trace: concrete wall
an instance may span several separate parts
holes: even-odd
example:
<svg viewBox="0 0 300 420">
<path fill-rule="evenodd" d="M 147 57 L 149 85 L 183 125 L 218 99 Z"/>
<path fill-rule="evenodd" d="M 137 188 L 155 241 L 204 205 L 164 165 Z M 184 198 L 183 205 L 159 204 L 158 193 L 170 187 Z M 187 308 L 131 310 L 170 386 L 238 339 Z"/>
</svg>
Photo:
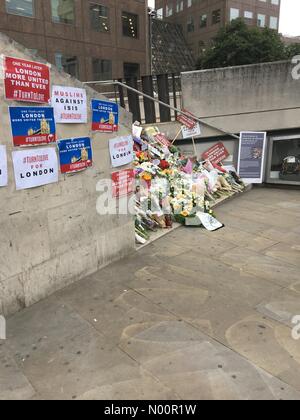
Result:
<svg viewBox="0 0 300 420">
<path fill-rule="evenodd" d="M 96 203 L 99 195 L 96 191 L 96 185 L 100 179 L 110 178 L 112 172 L 108 148 L 108 142 L 111 135 L 90 133 L 90 112 L 88 125 L 57 125 L 58 138 L 65 138 L 83 136 L 91 136 L 93 141 L 94 167 L 84 172 L 71 176 L 59 176 L 59 183 L 24 191 L 16 191 L 11 158 L 13 147 L 8 112 L 8 105 L 18 105 L 4 100 L 3 81 L 0 80 L 0 101 L 1 129 L 0 143 L 7 146 L 8 157 L 9 187 L 0 188 L 0 314 L 10 314 L 34 303 L 57 290 L 96 271 L 103 266 L 128 254 L 135 248 L 133 220 L 131 216 L 99 216 L 96 211 Z M 22 47 L 0 34 L 0 50 L 2 54 L 22 58 L 43 61 L 39 58 L 30 56 Z M 52 84 L 83 87 L 81 83 L 58 71 L 53 66 L 51 72 Z M 127 135 L 131 132 L 132 116 L 121 109 L 121 118 L 120 135 Z M 100 98 L 99 94 L 88 88 L 88 101 L 93 97 Z"/>
<path fill-rule="evenodd" d="M 292 76 L 293 65 L 290 61 L 279 62 L 201 71 L 182 73 L 183 106 L 207 122 L 232 133 L 238 133 L 243 130 L 260 130 L 269 131 L 300 128 L 300 80 L 294 80 Z M 204 127 L 203 136 L 209 137 L 221 134 L 216 130 L 212 130 Z"/>
</svg>

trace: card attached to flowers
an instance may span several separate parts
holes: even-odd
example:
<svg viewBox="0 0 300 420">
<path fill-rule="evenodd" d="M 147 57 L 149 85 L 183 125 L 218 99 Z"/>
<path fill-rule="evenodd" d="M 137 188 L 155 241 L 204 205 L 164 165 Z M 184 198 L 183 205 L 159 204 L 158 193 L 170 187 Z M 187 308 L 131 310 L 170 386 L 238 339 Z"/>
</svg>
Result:
<svg viewBox="0 0 300 420">
<path fill-rule="evenodd" d="M 209 231 L 215 231 L 220 229 L 224 227 L 225 226 L 208 213 L 204 213 L 198 212 L 197 215 L 199 218 L 203 226 Z"/>
</svg>

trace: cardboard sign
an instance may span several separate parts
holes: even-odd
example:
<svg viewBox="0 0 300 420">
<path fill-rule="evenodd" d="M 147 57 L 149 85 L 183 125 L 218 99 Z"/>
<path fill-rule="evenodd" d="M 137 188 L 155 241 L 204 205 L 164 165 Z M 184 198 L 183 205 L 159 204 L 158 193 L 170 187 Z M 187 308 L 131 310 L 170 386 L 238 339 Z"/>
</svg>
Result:
<svg viewBox="0 0 300 420">
<path fill-rule="evenodd" d="M 120 137 L 112 139 L 109 142 L 110 153 L 112 166 L 115 168 L 129 164 L 133 161 L 133 140 L 131 136 L 127 136 L 125 137 Z"/>
<path fill-rule="evenodd" d="M 17 190 L 27 189 L 45 185 L 58 182 L 58 161 L 55 147 L 50 148 L 29 149 L 18 151 L 12 153 L 16 187 Z"/>
<path fill-rule="evenodd" d="M 21 101 L 37 103 L 50 103 L 50 69 L 48 65 L 16 58 L 8 57 L 4 57 L 4 74 L 5 96 L 7 100 Z"/>
<path fill-rule="evenodd" d="M 52 143 L 56 141 L 56 129 L 53 108 L 47 107 L 10 107 L 9 109 L 14 147 L 23 146 L 33 146 Z"/>
<path fill-rule="evenodd" d="M 99 100 L 92 100 L 92 131 L 109 132 L 114 132 L 118 131 L 119 119 L 119 109 L 118 104 L 112 102 Z"/>
<path fill-rule="evenodd" d="M 196 121 L 192 118 L 188 118 L 188 117 L 182 114 L 180 114 L 179 116 L 178 114 L 177 121 L 179 122 L 186 127 L 190 129 L 192 129 L 195 127 Z M 184 109 L 182 109 L 182 113 L 183 112 L 186 114 L 191 115 L 191 117 L 193 117 L 193 114 L 188 111 Z"/>
<path fill-rule="evenodd" d="M 201 136 L 202 132 L 201 133 L 201 128 L 200 123 L 196 123 L 194 127 L 190 129 L 185 126 L 182 126 L 181 132 L 182 130 L 182 135 L 183 139 L 194 138 L 192 137 L 197 137 Z"/>
<path fill-rule="evenodd" d="M 60 140 L 58 144 L 59 153 L 60 159 L 60 166 L 62 174 L 78 172 L 86 169 L 92 166 L 93 162 L 92 154 L 91 139 L 89 138 L 74 138 L 72 139 L 68 139 Z"/>
<path fill-rule="evenodd" d="M 258 184 L 263 183 L 264 175 L 265 158 L 266 148 L 266 142 L 267 136 L 266 132 L 241 132 L 240 137 L 240 145 L 238 167 L 238 173 L 245 183 L 252 184 Z"/>
<path fill-rule="evenodd" d="M 133 169 L 128 169 L 121 171 L 112 173 L 112 188 L 113 196 L 114 198 L 118 198 L 132 194 L 134 192 L 135 182 L 135 174 Z"/>
<path fill-rule="evenodd" d="M 213 165 L 217 165 L 224 160 L 230 155 L 228 151 L 222 142 L 220 142 L 215 145 L 202 154 L 202 158 L 205 160 L 209 160 Z"/>
<path fill-rule="evenodd" d="M 2 187 L 7 186 L 8 182 L 7 163 L 7 159 L 6 146 L 2 145 L 0 145 L 0 187 Z"/>
<path fill-rule="evenodd" d="M 52 105 L 54 109 L 56 123 L 72 124 L 76 124 L 87 123 L 87 97 L 86 90 L 78 88 L 71 87 L 53 86 L 52 91 Z"/>
<path fill-rule="evenodd" d="M 160 133 L 160 134 L 155 135 L 155 140 L 163 146 L 168 147 L 172 146 L 171 145 L 171 143 L 168 138 L 164 135 Z"/>
</svg>

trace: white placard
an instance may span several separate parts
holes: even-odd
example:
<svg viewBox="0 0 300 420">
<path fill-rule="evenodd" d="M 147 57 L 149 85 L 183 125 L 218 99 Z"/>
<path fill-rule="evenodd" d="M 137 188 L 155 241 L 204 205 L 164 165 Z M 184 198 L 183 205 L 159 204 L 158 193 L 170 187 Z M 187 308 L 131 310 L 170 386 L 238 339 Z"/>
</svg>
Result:
<svg viewBox="0 0 300 420">
<path fill-rule="evenodd" d="M 199 218 L 203 226 L 209 231 L 215 231 L 225 226 L 208 213 L 204 213 L 198 212 L 197 215 Z"/>
<path fill-rule="evenodd" d="M 53 86 L 52 91 L 52 105 L 54 109 L 56 123 L 74 124 L 87 123 L 87 99 L 86 90 L 78 88 L 71 87 L 57 86 Z"/>
<path fill-rule="evenodd" d="M 133 161 L 133 141 L 132 136 L 126 136 L 122 137 L 118 137 L 110 140 L 109 143 L 110 153 L 112 165 L 114 168 L 123 166 L 128 164 Z"/>
<path fill-rule="evenodd" d="M 200 123 L 195 123 L 197 124 L 193 127 L 195 128 L 190 129 L 185 126 L 182 126 L 182 130 L 181 128 L 183 138 L 186 139 L 190 138 L 195 137 L 201 136 L 201 128 Z"/>
<path fill-rule="evenodd" d="M 17 190 L 27 189 L 58 182 L 58 160 L 56 150 L 53 146 L 52 148 L 27 149 L 13 152 L 13 162 L 16 186 Z"/>
<path fill-rule="evenodd" d="M 7 186 L 8 182 L 7 163 L 7 159 L 6 146 L 2 145 L 0 145 L 0 187 L 2 187 Z"/>
<path fill-rule="evenodd" d="M 133 125 L 132 128 L 133 137 L 139 139 L 141 139 L 141 136 L 143 131 L 143 127 L 135 125 Z"/>
</svg>

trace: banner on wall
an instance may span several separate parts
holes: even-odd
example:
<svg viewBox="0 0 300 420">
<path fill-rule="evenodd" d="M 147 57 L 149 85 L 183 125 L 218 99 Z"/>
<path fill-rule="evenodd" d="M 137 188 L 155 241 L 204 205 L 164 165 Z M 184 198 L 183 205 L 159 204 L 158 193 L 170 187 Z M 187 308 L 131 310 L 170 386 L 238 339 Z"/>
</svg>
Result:
<svg viewBox="0 0 300 420">
<path fill-rule="evenodd" d="M 7 163 L 7 159 L 6 146 L 2 145 L 0 145 L 0 187 L 2 187 L 7 186 L 8 182 Z"/>
<path fill-rule="evenodd" d="M 99 100 L 92 100 L 91 104 L 92 106 L 92 131 L 109 132 L 114 132 L 118 131 L 119 121 L 119 109 L 118 104 L 112 102 Z"/>
<path fill-rule="evenodd" d="M 240 132 L 240 147 L 239 151 L 238 172 L 239 175 L 246 183 L 255 184 L 263 183 L 264 176 L 265 154 L 266 150 L 266 146 L 267 132 Z"/>
<path fill-rule="evenodd" d="M 126 169 L 128 170 L 124 170 L 117 172 L 112 173 L 112 190 L 113 196 L 114 198 L 118 198 L 130 195 L 134 192 L 135 184 L 135 173 L 133 169 Z"/>
<path fill-rule="evenodd" d="M 27 189 L 45 185 L 58 182 L 58 161 L 56 152 L 56 148 L 52 147 L 50 148 L 30 149 L 15 151 L 12 153 L 16 187 L 17 190 Z"/>
<path fill-rule="evenodd" d="M 10 57 L 4 57 L 4 77 L 5 95 L 6 99 L 11 100 L 38 103 L 50 103 L 50 70 L 49 66 L 41 63 Z"/>
<path fill-rule="evenodd" d="M 53 108 L 47 107 L 9 107 L 9 109 L 14 146 L 33 146 L 52 143 L 56 142 L 56 128 Z"/>
<path fill-rule="evenodd" d="M 128 164 L 133 161 L 133 141 L 132 136 L 123 136 L 125 137 L 120 137 L 112 139 L 109 142 L 110 153 L 112 166 L 115 168 L 123 166 Z"/>
<path fill-rule="evenodd" d="M 78 172 L 86 169 L 92 166 L 93 162 L 92 154 L 91 139 L 87 137 L 85 138 L 77 138 L 60 140 L 58 143 L 59 154 L 60 158 L 60 163 L 61 173 L 65 174 L 70 173 Z"/>
<path fill-rule="evenodd" d="M 87 97 L 86 90 L 78 88 L 70 87 L 57 86 L 53 86 L 52 91 L 52 105 L 54 109 L 56 123 L 74 124 L 87 123 Z"/>
<path fill-rule="evenodd" d="M 202 158 L 205 160 L 209 160 L 213 165 L 217 165 L 227 158 L 230 155 L 228 151 L 222 142 L 220 142 L 215 145 L 202 154 Z"/>
</svg>

